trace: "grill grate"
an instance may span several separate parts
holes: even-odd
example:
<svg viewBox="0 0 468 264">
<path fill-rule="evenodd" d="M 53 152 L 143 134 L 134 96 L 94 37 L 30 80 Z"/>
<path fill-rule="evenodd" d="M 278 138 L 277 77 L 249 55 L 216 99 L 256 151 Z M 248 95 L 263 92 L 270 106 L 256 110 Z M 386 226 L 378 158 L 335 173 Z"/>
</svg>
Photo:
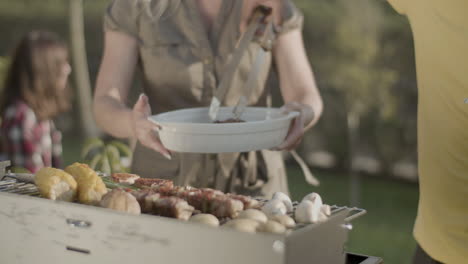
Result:
<svg viewBox="0 0 468 264">
<path fill-rule="evenodd" d="M 40 196 L 39 192 L 37 188 L 34 184 L 29 183 L 19 182 L 15 179 L 7 178 L 9 176 L 5 176 L 0 182 L 0 192 L 4 192 L 13 193 L 32 196 Z"/>
<path fill-rule="evenodd" d="M 16 174 L 8 172 L 6 174 L 5 171 L 6 167 L 10 166 L 10 161 L 0 161 L 0 192 L 5 192 L 25 195 L 34 196 L 41 196 L 36 186 L 31 181 L 31 174 Z M 333 215 L 343 210 L 349 210 L 349 214 L 345 221 L 348 222 L 365 214 L 366 214 L 366 210 L 361 208 L 332 205 L 331 208 L 331 214 Z M 268 200 L 260 198 L 256 198 L 259 202 L 264 203 L 268 201 Z M 299 203 L 299 202 L 295 201 L 293 203 L 294 211 Z M 296 228 L 301 228 L 307 224 L 297 224 Z M 99 175 L 103 176 L 100 172 Z M 291 213 L 290 216 L 294 216 Z"/>
<path fill-rule="evenodd" d="M 33 196 L 41 196 L 37 188 L 33 183 L 29 182 L 21 181 L 16 178 L 15 174 L 9 172 L 6 172 L 6 168 L 10 166 L 12 162 L 8 161 L 0 161 L 0 192 L 3 192 L 19 194 Z"/>
<path fill-rule="evenodd" d="M 5 192 L 25 195 L 34 196 L 38 197 L 40 194 L 35 184 L 22 182 L 14 178 L 13 174 L 8 173 L 0 179 L 0 192 Z M 331 214 L 333 215 L 343 210 L 348 209 L 350 210 L 350 215 L 344 220 L 348 222 L 366 213 L 365 209 L 355 207 L 351 208 L 350 207 L 333 205 L 331 207 Z M 295 229 L 301 228 L 309 224 L 302 224 L 298 223 Z M 268 200 L 258 198 L 256 199 L 262 203 L 268 202 Z M 295 201 L 293 203 L 294 211 L 299 203 L 299 202 Z M 289 213 L 290 216 L 293 217 L 293 213 Z"/>
<path fill-rule="evenodd" d="M 349 215 L 345 219 L 346 222 L 349 222 L 367 213 L 368 212 L 364 209 L 356 207 L 350 207 L 344 206 L 332 205 L 330 206 L 331 210 L 331 215 L 337 214 L 339 212 L 343 210 L 349 210 Z M 292 213 L 288 213 L 288 215 L 294 218 L 294 212 L 299 204 L 298 200 L 292 202 L 293 206 L 293 211 Z M 311 224 L 296 223 L 296 225 L 294 229 L 298 229 Z M 256 200 L 257 200 L 263 204 L 269 201 L 266 199 L 260 198 L 256 198 Z"/>
</svg>

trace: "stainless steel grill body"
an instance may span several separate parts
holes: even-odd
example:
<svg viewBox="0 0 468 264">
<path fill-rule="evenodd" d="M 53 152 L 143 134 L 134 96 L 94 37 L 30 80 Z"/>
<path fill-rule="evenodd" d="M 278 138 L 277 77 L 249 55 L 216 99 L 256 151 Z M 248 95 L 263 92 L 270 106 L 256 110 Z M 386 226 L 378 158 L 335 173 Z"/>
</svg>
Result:
<svg viewBox="0 0 468 264">
<path fill-rule="evenodd" d="M 33 196 L 38 194 L 33 184 L 16 183 L 12 179 L 0 181 L 0 263 L 78 263 L 154 263 L 177 264 L 187 263 L 214 264 L 222 263 L 265 264 L 308 264 L 313 263 L 344 264 L 346 257 L 344 248 L 350 226 L 348 221 L 366 212 L 360 208 L 354 216 L 348 216 L 354 209 L 343 207 L 333 207 L 332 215 L 326 222 L 302 226 L 285 235 L 259 233 L 255 234 L 244 233 L 222 227 L 214 228 L 196 223 L 149 215 L 132 215 L 102 208 L 66 202 L 54 201 Z M 15 183 L 18 188 L 11 188 Z"/>
</svg>

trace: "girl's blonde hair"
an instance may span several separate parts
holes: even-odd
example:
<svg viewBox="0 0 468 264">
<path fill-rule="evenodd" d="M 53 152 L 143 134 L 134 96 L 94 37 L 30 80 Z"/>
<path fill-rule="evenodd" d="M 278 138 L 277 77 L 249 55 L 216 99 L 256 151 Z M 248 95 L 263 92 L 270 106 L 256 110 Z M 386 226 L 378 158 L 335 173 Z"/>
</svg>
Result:
<svg viewBox="0 0 468 264">
<path fill-rule="evenodd" d="M 56 81 L 63 76 L 63 67 L 68 61 L 68 51 L 65 43 L 61 40 L 57 34 L 47 31 L 33 31 L 26 34 L 19 42 L 12 55 L 12 60 L 5 80 L 3 93 L 0 96 L 0 114 L 4 114 L 7 107 L 18 99 L 22 100 L 32 108 L 39 120 L 45 120 L 53 118 L 56 115 L 69 109 L 71 92 L 68 86 L 64 88 Z"/>
</svg>

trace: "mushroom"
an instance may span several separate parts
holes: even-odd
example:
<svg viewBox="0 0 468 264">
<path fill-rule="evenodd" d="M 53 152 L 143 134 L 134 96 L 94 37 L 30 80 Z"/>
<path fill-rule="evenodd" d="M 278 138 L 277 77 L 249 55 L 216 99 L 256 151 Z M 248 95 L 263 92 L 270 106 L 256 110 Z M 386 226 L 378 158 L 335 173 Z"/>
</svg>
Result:
<svg viewBox="0 0 468 264">
<path fill-rule="evenodd" d="M 284 205 L 283 201 L 275 199 L 271 199 L 273 200 L 269 200 L 262 208 L 262 210 L 267 216 L 276 215 L 284 215 L 287 213 L 287 209 L 285 203 Z"/>
<path fill-rule="evenodd" d="M 268 219 L 265 213 L 259 210 L 255 209 L 246 209 L 248 210 L 241 211 L 237 217 L 236 219 L 250 219 L 263 223 L 267 222 Z"/>
<path fill-rule="evenodd" d="M 293 207 L 292 202 L 289 196 L 281 192 L 275 192 L 272 198 L 274 200 L 278 200 L 282 201 L 285 205 L 288 213 L 293 211 Z"/>
<path fill-rule="evenodd" d="M 188 221 L 200 223 L 211 226 L 215 227 L 219 226 L 219 221 L 214 215 L 210 214 L 196 214 L 198 215 L 193 215 Z"/>
</svg>

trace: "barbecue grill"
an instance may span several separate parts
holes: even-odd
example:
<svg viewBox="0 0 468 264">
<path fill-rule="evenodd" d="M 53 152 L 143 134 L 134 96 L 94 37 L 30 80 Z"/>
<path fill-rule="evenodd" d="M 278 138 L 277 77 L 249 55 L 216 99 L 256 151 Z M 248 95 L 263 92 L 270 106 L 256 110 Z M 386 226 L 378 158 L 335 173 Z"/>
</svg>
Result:
<svg viewBox="0 0 468 264">
<path fill-rule="evenodd" d="M 251 234 L 223 228 L 214 228 L 200 224 L 151 215 L 132 215 L 108 209 L 73 203 L 56 201 L 40 198 L 36 185 L 16 179 L 26 175 L 5 173 L 5 167 L 9 166 L 9 161 L 0 163 L 0 229 L 2 233 L 2 246 L 0 250 L 0 263 L 94 263 L 152 263 L 163 262 L 168 264 L 185 263 L 210 263 L 281 264 L 321 263 L 340 264 L 363 263 L 370 264 L 383 262 L 379 258 L 347 254 L 345 248 L 348 233 L 352 228 L 350 221 L 364 214 L 366 210 L 332 205 L 332 214 L 327 221 L 318 224 L 300 225 L 285 235 L 261 233 Z"/>
</svg>

